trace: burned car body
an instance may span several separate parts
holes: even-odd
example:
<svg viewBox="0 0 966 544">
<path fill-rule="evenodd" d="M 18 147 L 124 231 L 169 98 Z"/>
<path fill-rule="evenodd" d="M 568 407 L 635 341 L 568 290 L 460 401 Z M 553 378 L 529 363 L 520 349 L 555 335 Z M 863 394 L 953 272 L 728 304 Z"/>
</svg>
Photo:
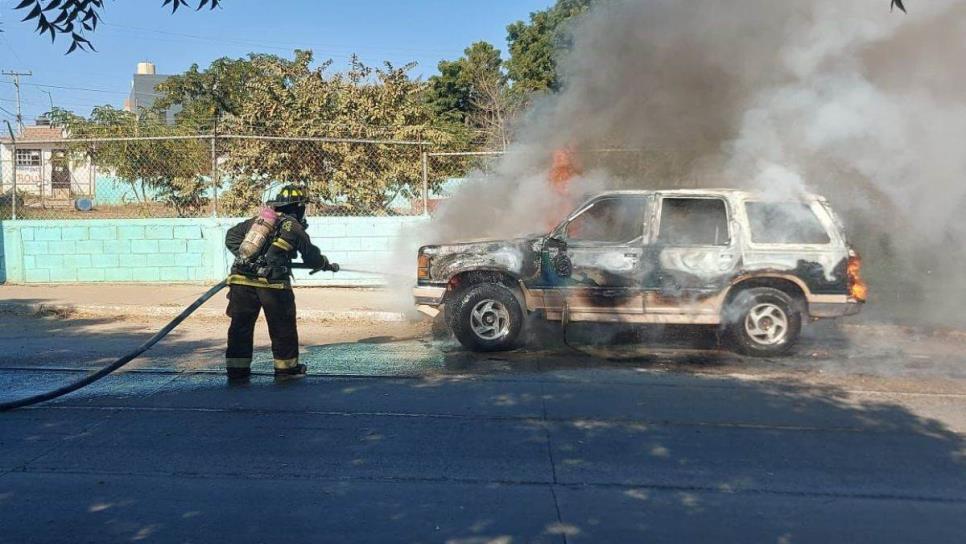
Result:
<svg viewBox="0 0 966 544">
<path fill-rule="evenodd" d="M 445 307 L 450 327 L 464 346 L 479 350 L 507 349 L 514 344 L 526 312 L 542 312 L 547 319 L 564 321 L 717 325 L 729 333 L 739 351 L 755 355 L 775 355 L 794 345 L 803 319 L 837 317 L 857 313 L 866 296 L 858 256 L 848 244 L 841 227 L 824 198 L 811 194 L 792 201 L 776 201 L 743 190 L 710 190 L 617 191 L 598 194 L 576 209 L 549 234 L 524 239 L 424 246 L 418 254 L 418 284 L 413 292 L 419 310 L 434 316 Z"/>
</svg>

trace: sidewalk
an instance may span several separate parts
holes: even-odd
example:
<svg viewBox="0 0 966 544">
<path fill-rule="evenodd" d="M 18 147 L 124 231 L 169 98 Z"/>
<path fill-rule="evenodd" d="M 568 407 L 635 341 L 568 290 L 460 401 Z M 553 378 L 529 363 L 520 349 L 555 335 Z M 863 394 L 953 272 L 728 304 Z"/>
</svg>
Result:
<svg viewBox="0 0 966 544">
<path fill-rule="evenodd" d="M 211 286 L 196 284 L 65 284 L 61 285 L 0 285 L 0 313 L 27 315 L 51 313 L 58 314 L 78 314 L 104 316 L 173 318 Z M 379 288 L 297 287 L 295 290 L 299 319 L 336 320 L 399 321 L 418 318 L 407 293 Z M 195 316 L 214 318 L 225 317 L 227 289 L 216 295 L 195 312 Z"/>
</svg>

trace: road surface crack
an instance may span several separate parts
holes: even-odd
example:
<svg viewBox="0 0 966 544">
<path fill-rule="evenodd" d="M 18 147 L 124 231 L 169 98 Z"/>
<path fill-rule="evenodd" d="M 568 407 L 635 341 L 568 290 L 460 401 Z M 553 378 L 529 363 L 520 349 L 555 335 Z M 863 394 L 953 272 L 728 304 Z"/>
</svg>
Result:
<svg viewBox="0 0 966 544">
<path fill-rule="evenodd" d="M 549 487 L 553 501 L 556 516 L 558 525 L 562 528 L 566 526 L 562 518 L 555 487 L 558 483 L 550 431 L 550 423 L 547 416 L 546 395 L 545 384 L 540 383 L 540 391 L 542 414 L 542 424 L 544 431 L 548 457 L 552 473 L 552 482 Z M 561 531 L 560 534 L 564 544 L 568 543 L 566 531 Z"/>
</svg>

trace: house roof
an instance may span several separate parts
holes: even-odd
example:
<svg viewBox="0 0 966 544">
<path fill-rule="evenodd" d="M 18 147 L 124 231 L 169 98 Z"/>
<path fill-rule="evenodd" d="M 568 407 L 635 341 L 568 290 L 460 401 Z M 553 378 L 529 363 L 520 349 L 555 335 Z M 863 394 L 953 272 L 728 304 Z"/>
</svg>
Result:
<svg viewBox="0 0 966 544">
<path fill-rule="evenodd" d="M 26 141 L 34 141 L 59 140 L 64 138 L 64 133 L 62 127 L 48 126 L 25 126 L 21 132 L 20 139 Z"/>
<path fill-rule="evenodd" d="M 62 140 L 65 136 L 63 129 L 59 127 L 42 125 L 44 126 L 31 125 L 23 127 L 16 139 L 17 142 L 36 142 Z M 10 143 L 10 137 L 0 138 L 3 143 Z"/>
</svg>

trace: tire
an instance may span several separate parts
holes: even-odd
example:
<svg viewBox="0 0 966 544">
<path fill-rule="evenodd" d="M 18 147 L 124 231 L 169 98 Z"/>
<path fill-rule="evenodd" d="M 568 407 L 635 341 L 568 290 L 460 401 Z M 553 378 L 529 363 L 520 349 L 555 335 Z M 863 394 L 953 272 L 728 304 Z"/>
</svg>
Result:
<svg viewBox="0 0 966 544">
<path fill-rule="evenodd" d="M 448 312 L 444 309 L 432 320 L 431 329 L 431 335 L 434 340 L 444 340 L 452 338 L 452 332 L 449 325 Z"/>
<path fill-rule="evenodd" d="M 800 301 L 777 289 L 766 287 L 743 289 L 725 308 L 724 322 L 730 345 L 736 351 L 745 355 L 760 357 L 770 357 L 786 354 L 796 343 L 800 335 L 802 323 L 802 305 Z"/>
<path fill-rule="evenodd" d="M 507 286 L 497 283 L 482 283 L 472 285 L 457 293 L 447 307 L 450 328 L 461 344 L 471 350 L 480 352 L 505 351 L 515 348 L 524 320 L 524 314 L 516 296 Z"/>
</svg>

